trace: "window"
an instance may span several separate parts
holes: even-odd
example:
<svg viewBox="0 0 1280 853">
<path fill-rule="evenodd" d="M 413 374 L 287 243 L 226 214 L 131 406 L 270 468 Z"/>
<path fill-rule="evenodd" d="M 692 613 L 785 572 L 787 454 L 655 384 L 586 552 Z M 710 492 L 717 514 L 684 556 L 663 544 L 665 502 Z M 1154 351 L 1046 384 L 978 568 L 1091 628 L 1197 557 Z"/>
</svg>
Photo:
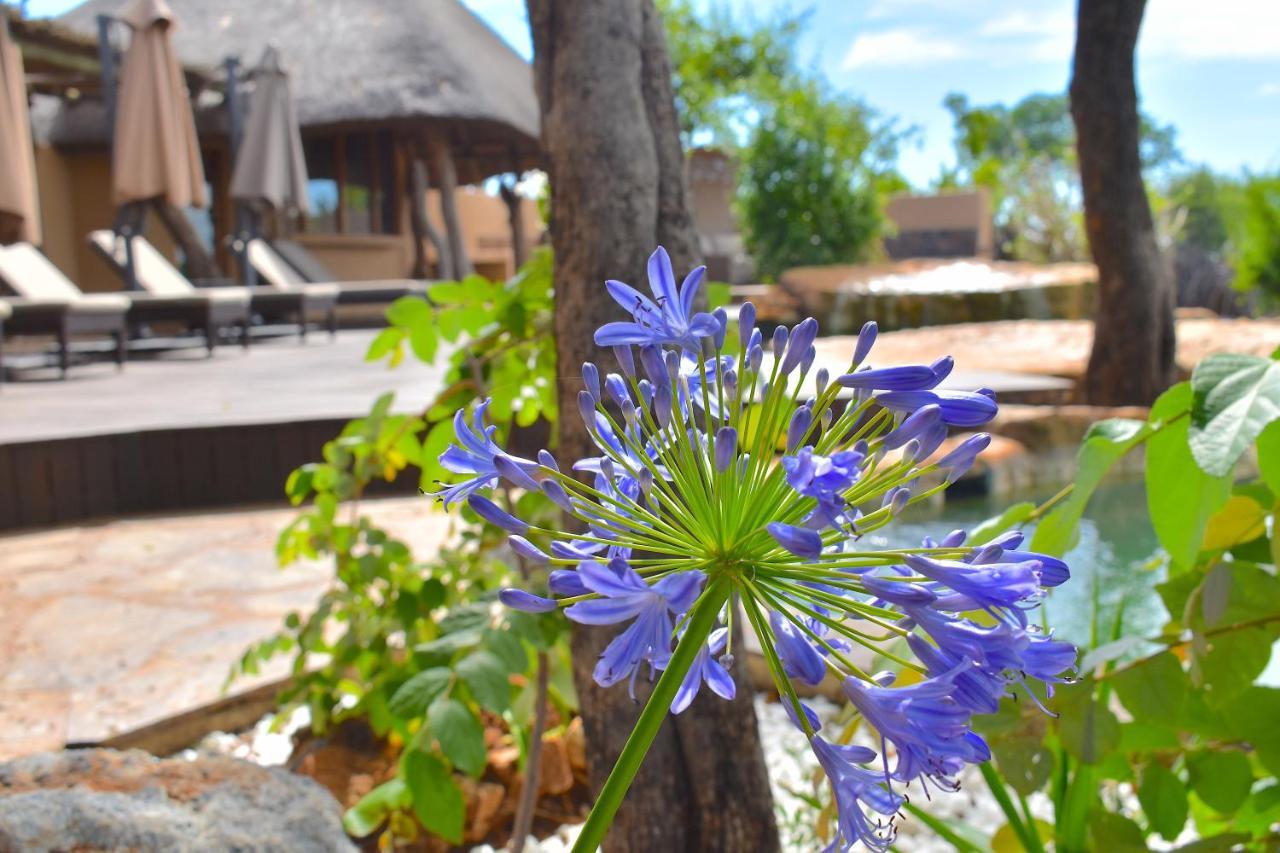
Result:
<svg viewBox="0 0 1280 853">
<path fill-rule="evenodd" d="M 303 141 L 309 177 L 308 190 L 311 208 L 306 230 L 317 233 L 375 234 L 396 234 L 399 230 L 399 197 L 396 186 L 395 151 L 391 133 L 384 131 L 356 132 L 311 137 Z"/>
<path fill-rule="evenodd" d="M 306 225 L 306 230 L 322 233 L 335 233 L 339 230 L 338 221 L 338 178 L 335 136 L 316 138 L 304 141 L 304 153 L 308 174 L 308 193 L 309 209 Z"/>
</svg>

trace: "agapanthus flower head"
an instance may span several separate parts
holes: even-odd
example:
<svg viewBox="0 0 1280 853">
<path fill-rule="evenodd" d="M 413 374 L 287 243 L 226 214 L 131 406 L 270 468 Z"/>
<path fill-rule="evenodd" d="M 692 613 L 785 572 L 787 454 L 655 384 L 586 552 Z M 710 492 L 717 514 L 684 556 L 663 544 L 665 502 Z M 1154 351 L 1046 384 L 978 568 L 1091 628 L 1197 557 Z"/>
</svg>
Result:
<svg viewBox="0 0 1280 853">
<path fill-rule="evenodd" d="M 692 271 L 677 290 L 670 257 L 660 246 L 648 260 L 648 278 L 653 300 L 621 281 L 608 281 L 605 286 L 616 302 L 632 315 L 633 321 L 607 323 L 595 333 L 595 342 L 600 346 L 615 346 L 648 344 L 657 346 L 674 345 L 695 352 L 699 352 L 701 339 L 719 335 L 720 328 L 712 314 L 694 310 L 705 267 L 699 267 Z"/>
<path fill-rule="evenodd" d="M 947 790 L 964 767 L 991 757 L 971 722 L 1029 681 L 1052 685 L 1069 677 L 1076 649 L 1037 630 L 1027 612 L 1071 575 L 1063 561 L 1022 549 L 1017 532 L 974 546 L 957 530 L 915 549 L 878 549 L 864 536 L 943 490 L 967 471 L 991 439 L 972 435 L 933 461 L 950 428 L 970 428 L 994 418 L 997 404 L 988 389 L 956 390 L 949 356 L 928 364 L 877 366 L 872 361 L 877 326 L 866 324 L 842 364 L 818 365 L 817 323 L 813 318 L 763 334 L 751 304 L 741 306 L 735 333 L 725 312 L 705 313 L 695 307 L 702 271 L 695 269 L 678 289 L 667 253 L 658 249 L 648 263 L 652 299 L 617 281 L 606 289 L 632 318 L 602 326 L 595 341 L 613 348 L 617 374 L 586 364 L 577 412 L 598 451 L 560 465 L 544 450 L 533 462 L 502 452 L 480 406 L 470 419 L 461 411 L 455 420 L 458 442 L 441 459 L 465 479 L 438 493 L 447 504 L 465 500 L 481 518 L 510 534 L 511 547 L 535 576 L 534 591 L 503 590 L 506 606 L 540 613 L 560 609 L 577 623 L 620 627 L 595 664 L 594 679 L 604 686 L 658 675 L 649 707 L 683 712 L 703 688 L 726 699 L 734 694 L 734 633 L 744 618 L 757 637 L 787 712 L 809 739 L 832 785 L 839 813 L 836 848 L 888 849 L 904 786 L 922 781 Z M 834 678 L 887 751 L 845 746 L 819 736 L 820 720 L 799 699 L 792 681 L 816 684 Z M 514 511 L 509 489 L 544 494 L 566 517 L 555 529 L 529 524 Z M 874 676 L 858 667 L 869 651 L 917 673 L 913 681 Z M 730 333 L 742 344 L 733 356 L 722 350 Z"/>
</svg>

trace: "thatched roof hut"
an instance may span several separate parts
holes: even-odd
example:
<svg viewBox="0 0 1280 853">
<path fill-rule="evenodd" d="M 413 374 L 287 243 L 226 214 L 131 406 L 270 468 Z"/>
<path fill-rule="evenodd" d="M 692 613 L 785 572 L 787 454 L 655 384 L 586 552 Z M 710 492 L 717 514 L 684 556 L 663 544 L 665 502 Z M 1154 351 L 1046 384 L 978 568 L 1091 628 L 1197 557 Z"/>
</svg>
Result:
<svg viewBox="0 0 1280 853">
<path fill-rule="evenodd" d="M 495 173 L 528 169 L 539 164 L 539 113 L 529 64 L 458 0 L 402 0 L 392 3 L 373 0 L 167 0 L 179 23 L 173 37 L 180 58 L 187 65 L 216 67 L 228 56 L 239 58 L 246 69 L 256 63 L 268 41 L 277 44 L 291 68 L 300 123 L 305 131 L 375 126 L 444 137 L 454 154 L 459 180 L 472 183 Z M 99 14 L 117 15 L 129 0 L 89 0 L 58 18 L 60 24 L 86 35 L 95 35 Z"/>
</svg>

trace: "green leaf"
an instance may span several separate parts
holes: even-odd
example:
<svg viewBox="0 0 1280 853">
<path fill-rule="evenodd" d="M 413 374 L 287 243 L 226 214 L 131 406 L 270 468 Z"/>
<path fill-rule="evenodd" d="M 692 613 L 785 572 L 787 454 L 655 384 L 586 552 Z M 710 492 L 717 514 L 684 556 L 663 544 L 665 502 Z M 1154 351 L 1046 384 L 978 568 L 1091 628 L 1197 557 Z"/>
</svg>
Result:
<svg viewBox="0 0 1280 853">
<path fill-rule="evenodd" d="M 1280 784 L 1273 783 L 1254 792 L 1237 813 L 1235 822 L 1237 826 L 1250 832 L 1255 835 L 1265 835 L 1273 824 L 1280 821 Z"/>
<path fill-rule="evenodd" d="M 431 300 L 439 304 L 455 304 L 468 301 L 470 297 L 470 291 L 463 282 L 455 281 L 444 281 L 431 284 L 427 290 Z"/>
<path fill-rule="evenodd" d="M 1073 756 L 1085 764 L 1097 764 L 1111 754 L 1119 744 L 1120 731 L 1118 720 L 1104 704 L 1093 696 L 1094 683 L 1086 680 L 1074 685 L 1065 686 L 1059 692 L 1061 698 L 1057 706 L 1060 716 L 1058 721 L 1059 735 L 1066 750 Z"/>
<path fill-rule="evenodd" d="M 1077 458 L 1077 473 L 1072 494 L 1038 524 L 1031 545 L 1031 550 L 1061 557 L 1069 548 L 1073 534 L 1092 494 L 1106 473 L 1114 463 L 1149 435 L 1152 428 L 1145 422 L 1131 419 L 1115 418 L 1094 423 L 1086 435 Z"/>
<path fill-rule="evenodd" d="M 1178 719 L 1185 698 L 1188 678 L 1176 656 L 1169 652 L 1162 652 L 1125 669 L 1118 671 L 1112 679 L 1113 685 L 1122 703 L 1135 719 L 1157 723 L 1166 723 Z"/>
<path fill-rule="evenodd" d="M 428 710 L 428 729 L 432 737 L 439 743 L 441 750 L 455 766 L 476 778 L 484 771 L 487 761 L 483 727 L 480 722 L 465 705 L 453 698 L 443 698 L 435 701 Z"/>
<path fill-rule="evenodd" d="M 409 343 L 414 354 L 422 363 L 430 364 L 434 362 L 438 349 L 438 337 L 434 324 L 428 322 L 412 326 L 409 333 Z"/>
<path fill-rule="evenodd" d="M 432 323 L 434 313 L 430 305 L 424 300 L 417 296 L 405 296 L 397 299 L 387 308 L 386 313 L 388 321 L 391 325 L 411 329 L 419 325 L 428 325 Z"/>
<path fill-rule="evenodd" d="M 418 672 L 403 684 L 392 696 L 389 703 L 389 709 L 397 717 L 407 719 L 421 717 L 435 699 L 448 685 L 453 675 L 447 667 L 435 667 Z"/>
<path fill-rule="evenodd" d="M 1220 813 L 1231 814 L 1242 804 L 1249 793 L 1253 782 L 1253 776 L 1248 757 L 1243 752 L 1206 750 L 1190 754 L 1187 759 L 1191 787 L 1204 803 Z"/>
<path fill-rule="evenodd" d="M 1036 504 L 1032 502 L 1021 502 L 1012 505 L 999 515 L 988 519 L 975 526 L 971 531 L 967 541 L 974 546 L 984 544 L 1000 534 L 1026 521 L 1036 509 Z"/>
<path fill-rule="evenodd" d="M 483 650 L 477 650 L 466 656 L 457 664 L 456 671 L 478 702 L 484 707 L 500 715 L 510 708 L 512 689 L 509 679 L 510 670 L 494 653 Z"/>
<path fill-rule="evenodd" d="M 1273 774 L 1280 775 L 1280 735 L 1280 688 L 1253 686 L 1236 696 L 1235 700 L 1222 709 L 1223 719 L 1234 737 L 1244 740 L 1254 749 L 1263 763 Z"/>
<path fill-rule="evenodd" d="M 1042 744 L 1026 738 L 1011 738 L 992 744 L 991 748 L 1002 777 L 1017 793 L 1026 796 L 1040 789 L 1049 780 L 1055 765 L 1054 754 Z"/>
<path fill-rule="evenodd" d="M 445 664 L 458 652 L 476 645 L 481 640 L 482 632 L 476 629 L 470 629 L 448 634 L 428 642 L 419 644 L 414 647 L 414 653 L 431 665 L 441 666 Z"/>
<path fill-rule="evenodd" d="M 1132 722 L 1122 724 L 1119 749 L 1127 754 L 1160 750 L 1176 750 L 1181 746 L 1177 732 L 1169 728 L 1145 723 Z"/>
<path fill-rule="evenodd" d="M 1183 382 L 1169 389 L 1153 404 L 1149 422 L 1164 424 L 1152 434 L 1146 445 L 1146 492 L 1152 527 L 1176 566 L 1186 568 L 1194 564 L 1208 520 L 1227 500 L 1231 487 L 1231 476 L 1211 477 L 1196 464 L 1188 444 L 1189 418 L 1181 416 L 1190 411 L 1193 402 L 1191 384 Z"/>
<path fill-rule="evenodd" d="M 1174 773 L 1162 765 L 1154 762 L 1144 768 L 1138 790 L 1138 797 L 1147 818 L 1149 829 L 1171 842 L 1180 834 L 1186 823 L 1189 810 L 1186 789 Z"/>
<path fill-rule="evenodd" d="M 1113 853 L 1146 853 L 1147 849 L 1143 832 L 1135 822 L 1121 815 L 1100 809 L 1096 809 L 1089 816 L 1089 831 L 1092 841 L 1091 850 Z"/>
<path fill-rule="evenodd" d="M 1257 444 L 1258 463 L 1261 477 L 1274 494 L 1280 495 L 1280 421 L 1276 421 L 1267 426 L 1258 437 Z"/>
<path fill-rule="evenodd" d="M 1259 537 L 1266 532 L 1266 520 L 1270 512 L 1269 508 L 1261 505 L 1252 497 L 1241 495 L 1232 495 L 1218 513 L 1209 519 L 1204 535 L 1202 549 L 1211 551 L 1224 550 Z"/>
<path fill-rule="evenodd" d="M 1216 354 L 1206 358 L 1195 367 L 1191 381 L 1194 394 L 1194 402 L 1189 440 L 1193 455 L 1202 469 L 1211 475 L 1222 476 L 1230 473 L 1241 456 L 1268 424 L 1280 417 L 1280 363 L 1263 357 L 1235 354 Z"/>
<path fill-rule="evenodd" d="M 419 749 L 411 749 L 405 753 L 400 767 L 411 793 L 414 812 L 424 828 L 454 844 L 462 843 L 465 812 L 465 806 L 461 793 L 444 763 L 437 757 Z"/>
<path fill-rule="evenodd" d="M 398 346 L 403 339 L 404 333 L 402 329 L 397 327 L 387 327 L 378 333 L 370 344 L 365 356 L 365 361 L 372 362 L 382 359 Z"/>
<path fill-rule="evenodd" d="M 376 787 L 363 797 L 343 815 L 343 825 L 347 834 L 355 838 L 361 838 L 374 834 L 393 812 L 409 807 L 412 802 L 412 796 L 403 779 L 396 777 Z"/>
<path fill-rule="evenodd" d="M 523 643 L 509 630 L 491 629 L 486 629 L 483 634 L 481 642 L 482 647 L 496 655 L 507 668 L 509 672 L 518 673 L 525 673 L 529 668 L 529 656 Z"/>
</svg>

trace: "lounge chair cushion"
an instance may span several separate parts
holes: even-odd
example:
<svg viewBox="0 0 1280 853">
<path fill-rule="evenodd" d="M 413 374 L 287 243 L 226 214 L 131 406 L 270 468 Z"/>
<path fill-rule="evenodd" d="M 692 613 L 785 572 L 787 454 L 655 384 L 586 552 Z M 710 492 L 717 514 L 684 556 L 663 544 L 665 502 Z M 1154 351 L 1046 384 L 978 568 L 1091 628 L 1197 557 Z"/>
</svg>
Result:
<svg viewBox="0 0 1280 853">
<path fill-rule="evenodd" d="M 305 293 L 308 298 L 319 301 L 336 300 L 342 289 L 346 287 L 346 283 L 309 283 L 277 253 L 271 245 L 261 238 L 251 238 L 248 243 L 248 253 L 249 261 L 268 287 L 283 291 L 299 291 Z"/>
<path fill-rule="evenodd" d="M 46 257 L 30 243 L 18 243 L 7 247 L 0 247 L 0 276 L 20 297 L 47 302 L 74 302 L 84 298 L 84 294 Z"/>
<path fill-rule="evenodd" d="M 248 258 L 255 271 L 259 274 L 268 286 L 285 289 L 306 284 L 306 280 L 291 266 L 262 238 L 253 238 L 248 241 L 247 248 Z"/>
<path fill-rule="evenodd" d="M 194 304 L 207 301 L 243 304 L 248 304 L 251 295 L 242 287 L 221 287 L 197 288 L 161 253 L 145 238 L 134 236 L 133 241 L 135 272 L 138 285 L 150 296 L 175 300 L 190 299 Z M 89 236 L 90 241 L 122 271 L 127 263 L 124 239 L 107 229 L 93 231 Z"/>
<path fill-rule="evenodd" d="M 295 269 L 305 281 L 314 282 L 331 282 L 339 279 L 304 246 L 296 241 L 279 239 L 272 242 L 272 247 L 278 256 Z"/>
</svg>

